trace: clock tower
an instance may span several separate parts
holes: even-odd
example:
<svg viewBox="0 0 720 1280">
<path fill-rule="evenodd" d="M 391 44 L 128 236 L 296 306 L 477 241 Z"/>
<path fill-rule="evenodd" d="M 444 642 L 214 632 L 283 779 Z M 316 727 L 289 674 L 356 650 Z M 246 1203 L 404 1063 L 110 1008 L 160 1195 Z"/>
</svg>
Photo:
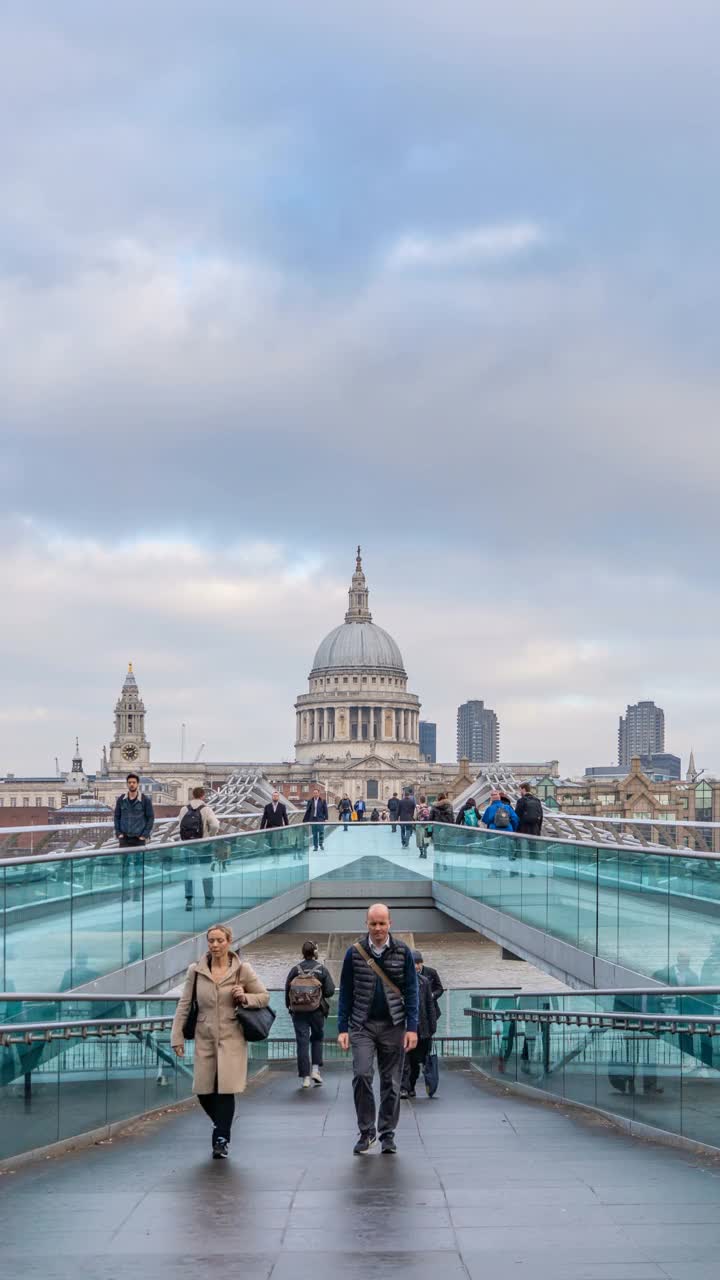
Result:
<svg viewBox="0 0 720 1280">
<path fill-rule="evenodd" d="M 115 706 L 115 733 L 110 749 L 110 758 L 109 762 L 111 771 L 126 771 L 134 767 L 140 772 L 142 768 L 148 767 L 150 759 L 150 745 L 145 736 L 145 708 L 140 696 L 137 682 L 130 662 L 120 697 Z"/>
</svg>

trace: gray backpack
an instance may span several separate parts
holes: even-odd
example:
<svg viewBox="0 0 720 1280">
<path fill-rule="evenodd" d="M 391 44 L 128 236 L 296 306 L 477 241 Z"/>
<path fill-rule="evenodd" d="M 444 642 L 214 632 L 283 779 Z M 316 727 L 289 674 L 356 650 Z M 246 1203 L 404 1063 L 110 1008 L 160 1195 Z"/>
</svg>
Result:
<svg viewBox="0 0 720 1280">
<path fill-rule="evenodd" d="M 511 826 L 511 821 L 509 811 L 505 805 L 501 805 L 495 813 L 493 820 L 493 826 L 497 829 L 506 829 Z"/>
</svg>

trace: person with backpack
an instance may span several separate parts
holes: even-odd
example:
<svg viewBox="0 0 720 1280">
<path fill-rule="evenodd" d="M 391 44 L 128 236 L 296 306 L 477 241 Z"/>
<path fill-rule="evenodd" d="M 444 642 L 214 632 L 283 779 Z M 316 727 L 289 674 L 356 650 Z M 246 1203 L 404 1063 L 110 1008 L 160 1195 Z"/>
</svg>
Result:
<svg viewBox="0 0 720 1280">
<path fill-rule="evenodd" d="M 456 824 L 476 828 L 480 825 L 480 817 L 476 802 L 472 797 L 464 803 L 457 814 Z"/>
<path fill-rule="evenodd" d="M 438 797 L 430 812 L 430 819 L 432 823 L 454 824 L 455 818 L 453 807 L 445 792 L 441 792 Z"/>
<path fill-rule="evenodd" d="M 179 835 L 182 842 L 208 839 L 217 835 L 220 829 L 220 821 L 205 801 L 205 790 L 201 785 L 192 789 L 191 801 L 179 813 L 180 820 Z M 195 861 L 206 865 L 212 863 L 212 852 L 205 850 L 193 849 L 187 851 L 188 867 Z M 212 876 L 204 876 L 202 881 L 205 903 L 208 909 L 214 905 L 214 888 Z M 192 874 L 188 874 L 185 881 L 185 912 L 193 911 L 194 887 Z"/>
<path fill-rule="evenodd" d="M 520 797 L 516 805 L 515 811 L 518 819 L 518 834 L 541 836 L 543 816 L 543 809 L 540 800 L 532 794 L 530 783 L 525 782 L 520 785 Z"/>
<path fill-rule="evenodd" d="M 482 823 L 490 829 L 496 831 L 516 831 L 518 826 L 518 819 L 508 797 L 497 788 L 493 788 L 491 792 L 490 803 L 482 815 Z"/>
<path fill-rule="evenodd" d="M 520 785 L 520 796 L 515 807 L 518 820 L 518 833 L 522 835 L 541 836 L 543 817 L 543 809 L 540 800 L 532 794 L 530 784 L 526 782 Z M 538 857 L 538 846 L 529 841 L 518 841 L 519 849 L 517 855 L 514 851 L 510 856 L 510 860 L 515 861 L 518 855 L 527 856 L 530 861 L 536 861 Z"/>
<path fill-rule="evenodd" d="M 293 1020 L 297 1047 L 298 1072 L 303 1090 L 323 1084 L 320 1070 L 323 1064 L 324 1027 L 329 1010 L 329 1001 L 336 989 L 333 978 L 325 966 L 320 962 L 317 944 L 313 941 L 308 940 L 303 943 L 302 950 L 303 959 L 290 970 L 286 979 L 285 992 L 286 1006 Z"/>
</svg>

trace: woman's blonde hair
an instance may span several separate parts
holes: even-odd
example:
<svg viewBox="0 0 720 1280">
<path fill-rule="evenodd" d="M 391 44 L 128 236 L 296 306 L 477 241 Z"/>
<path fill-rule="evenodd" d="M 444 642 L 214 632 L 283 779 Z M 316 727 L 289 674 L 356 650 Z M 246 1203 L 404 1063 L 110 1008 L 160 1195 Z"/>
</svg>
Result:
<svg viewBox="0 0 720 1280">
<path fill-rule="evenodd" d="M 217 923 L 209 927 L 206 933 L 206 938 L 209 938 L 210 932 L 219 931 L 223 933 L 230 944 L 233 939 L 233 933 L 231 928 L 229 925 L 222 923 Z"/>
</svg>

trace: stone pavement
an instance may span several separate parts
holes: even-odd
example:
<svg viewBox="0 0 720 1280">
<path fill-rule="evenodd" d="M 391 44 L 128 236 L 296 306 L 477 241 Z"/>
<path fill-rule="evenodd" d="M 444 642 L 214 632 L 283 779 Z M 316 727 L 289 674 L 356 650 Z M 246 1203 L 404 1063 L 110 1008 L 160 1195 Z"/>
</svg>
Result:
<svg viewBox="0 0 720 1280">
<path fill-rule="evenodd" d="M 346 1280 L 484 1280 L 491 1277 L 523 1276 L 543 1280 L 716 1280 L 720 1239 L 720 1162 L 629 1138 L 601 1120 L 511 1095 L 460 1064 L 444 1067 L 439 1095 L 403 1105 L 396 1157 L 351 1155 L 355 1135 L 348 1069 L 328 1070 L 324 1088 L 302 1093 L 292 1072 L 275 1068 L 240 1100 L 230 1162 L 209 1160 L 209 1124 L 199 1109 L 145 1121 L 115 1142 L 34 1164 L 0 1178 L 0 1236 L 4 1271 L 45 1280 L 129 1280 L 145 1274 L 165 1280 L 224 1273 L 250 1280 L 311 1280 L 336 1273 Z"/>
</svg>

